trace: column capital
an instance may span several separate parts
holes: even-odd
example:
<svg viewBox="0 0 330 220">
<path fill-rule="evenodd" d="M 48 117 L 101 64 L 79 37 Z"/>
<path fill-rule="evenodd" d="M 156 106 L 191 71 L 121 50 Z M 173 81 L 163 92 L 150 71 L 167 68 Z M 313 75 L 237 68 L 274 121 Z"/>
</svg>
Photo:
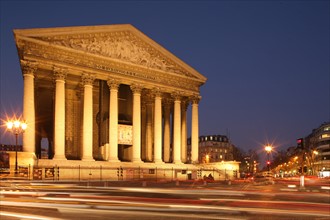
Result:
<svg viewBox="0 0 330 220">
<path fill-rule="evenodd" d="M 200 99 L 201 101 L 201 96 L 199 95 L 194 95 L 196 96 L 191 96 L 190 99 L 193 105 L 194 104 L 199 104 Z"/>
<path fill-rule="evenodd" d="M 174 98 L 174 101 L 181 101 L 182 97 L 182 94 L 179 92 L 175 92 L 171 94 L 172 98 Z"/>
<path fill-rule="evenodd" d="M 59 66 L 53 66 L 54 79 L 57 80 L 61 80 L 65 81 L 67 74 L 68 71 L 67 68 L 57 67 Z"/>
<path fill-rule="evenodd" d="M 20 61 L 22 67 L 23 75 L 27 74 L 34 75 L 36 70 L 38 69 L 38 63 L 33 61 L 21 60 Z"/>
<path fill-rule="evenodd" d="M 162 97 L 163 92 L 161 88 L 160 87 L 156 87 L 152 89 L 152 92 L 155 97 Z"/>
<path fill-rule="evenodd" d="M 93 85 L 93 83 L 95 79 L 95 77 L 88 73 L 84 72 L 82 75 L 82 77 L 81 77 L 83 85 Z"/>
<path fill-rule="evenodd" d="M 113 89 L 118 90 L 120 84 L 119 80 L 113 78 L 109 78 L 111 79 L 108 79 L 107 83 L 110 89 Z"/>
<path fill-rule="evenodd" d="M 141 94 L 143 87 L 143 85 L 141 84 L 132 84 L 130 87 L 133 93 L 137 93 Z"/>
</svg>

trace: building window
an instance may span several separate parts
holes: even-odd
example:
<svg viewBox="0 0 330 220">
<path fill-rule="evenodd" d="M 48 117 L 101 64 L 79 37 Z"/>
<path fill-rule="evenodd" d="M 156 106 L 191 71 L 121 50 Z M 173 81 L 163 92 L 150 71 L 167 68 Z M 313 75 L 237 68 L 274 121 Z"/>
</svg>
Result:
<svg viewBox="0 0 330 220">
<path fill-rule="evenodd" d="M 330 131 L 330 127 L 326 127 L 325 126 L 324 131 Z"/>
<path fill-rule="evenodd" d="M 328 152 L 330 152 L 330 148 L 329 149 L 325 149 L 321 152 L 323 153 Z"/>
<path fill-rule="evenodd" d="M 322 134 L 320 137 L 320 139 L 330 138 L 330 134 Z"/>
</svg>

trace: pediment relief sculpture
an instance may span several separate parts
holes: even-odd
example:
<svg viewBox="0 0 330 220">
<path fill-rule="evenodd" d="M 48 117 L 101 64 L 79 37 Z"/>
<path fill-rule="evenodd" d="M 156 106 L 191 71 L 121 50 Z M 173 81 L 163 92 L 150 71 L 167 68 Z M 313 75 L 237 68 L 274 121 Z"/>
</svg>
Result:
<svg viewBox="0 0 330 220">
<path fill-rule="evenodd" d="M 174 62 L 148 44 L 132 34 L 126 31 L 127 32 L 117 32 L 104 34 L 97 34 L 79 35 L 58 37 L 37 37 L 42 40 L 47 41 L 53 44 L 71 48 L 77 50 L 84 51 L 90 53 L 121 60 L 146 67 L 172 73 L 183 75 L 191 78 L 195 78 L 197 77 L 185 70 Z"/>
</svg>

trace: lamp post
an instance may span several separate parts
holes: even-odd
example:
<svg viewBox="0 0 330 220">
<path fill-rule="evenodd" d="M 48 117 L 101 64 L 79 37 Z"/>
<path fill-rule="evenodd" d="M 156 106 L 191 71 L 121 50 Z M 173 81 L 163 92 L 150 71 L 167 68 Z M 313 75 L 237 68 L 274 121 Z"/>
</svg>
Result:
<svg viewBox="0 0 330 220">
<path fill-rule="evenodd" d="M 17 119 L 13 119 L 15 120 L 11 120 L 6 123 L 7 127 L 7 129 L 11 131 L 15 136 L 16 141 L 15 148 L 15 176 L 18 172 L 18 162 L 17 158 L 18 144 L 18 135 L 22 133 L 26 130 L 27 126 L 26 122 L 25 121 L 21 121 Z"/>
<path fill-rule="evenodd" d="M 265 150 L 267 153 L 267 160 L 268 174 L 269 176 L 270 170 L 270 153 L 272 150 L 272 146 L 268 145 L 266 147 L 265 145 Z"/>
<path fill-rule="evenodd" d="M 311 163 L 312 167 L 312 173 L 314 176 L 316 172 L 315 171 L 319 170 L 317 168 L 319 167 L 315 167 L 316 160 L 317 154 L 318 156 L 318 151 L 314 150 L 313 149 L 312 158 L 312 165 Z"/>
</svg>

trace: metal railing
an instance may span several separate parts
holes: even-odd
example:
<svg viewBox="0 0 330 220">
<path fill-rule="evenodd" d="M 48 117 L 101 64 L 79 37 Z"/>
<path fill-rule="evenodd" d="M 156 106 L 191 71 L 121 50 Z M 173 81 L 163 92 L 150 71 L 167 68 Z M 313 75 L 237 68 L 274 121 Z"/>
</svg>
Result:
<svg viewBox="0 0 330 220">
<path fill-rule="evenodd" d="M 87 181 L 120 181 L 151 180 L 156 181 L 167 180 L 171 181 L 178 180 L 225 180 L 238 178 L 235 174 L 238 171 L 232 170 L 222 170 L 214 168 L 201 168 L 191 169 L 165 168 L 153 167 L 149 168 L 141 167 L 108 167 L 96 166 L 92 167 L 80 166 L 68 167 L 64 166 L 46 167 L 34 167 L 30 166 L 24 167 L 20 166 L 19 169 L 18 177 L 25 179 L 36 180 L 50 180 L 57 181 L 64 180 Z"/>
</svg>

